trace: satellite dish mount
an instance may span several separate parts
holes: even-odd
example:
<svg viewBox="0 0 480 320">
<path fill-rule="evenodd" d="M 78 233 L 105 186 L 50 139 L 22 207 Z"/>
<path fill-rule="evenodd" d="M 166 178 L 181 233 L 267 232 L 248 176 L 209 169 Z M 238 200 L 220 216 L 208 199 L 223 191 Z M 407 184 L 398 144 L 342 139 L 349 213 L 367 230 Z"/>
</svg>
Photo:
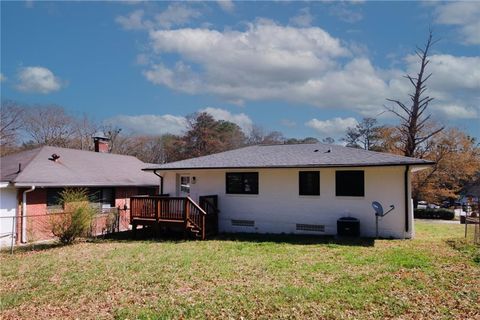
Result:
<svg viewBox="0 0 480 320">
<path fill-rule="evenodd" d="M 376 237 L 377 239 L 379 235 L 378 228 L 378 221 L 379 217 L 383 217 L 395 209 L 394 204 L 390 205 L 390 209 L 388 211 L 384 212 L 383 207 L 379 202 L 375 201 L 373 201 L 372 204 L 373 209 L 375 210 L 376 224 Z"/>
</svg>

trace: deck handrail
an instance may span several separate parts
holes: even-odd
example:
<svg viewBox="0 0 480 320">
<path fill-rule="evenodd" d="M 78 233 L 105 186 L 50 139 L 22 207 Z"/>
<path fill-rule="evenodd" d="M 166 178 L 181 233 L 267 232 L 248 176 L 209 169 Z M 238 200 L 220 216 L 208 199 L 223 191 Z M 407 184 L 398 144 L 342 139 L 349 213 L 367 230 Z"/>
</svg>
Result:
<svg viewBox="0 0 480 320">
<path fill-rule="evenodd" d="M 130 221 L 133 226 L 144 223 L 144 224 L 175 222 L 184 223 L 185 229 L 199 234 L 203 240 L 206 238 L 207 228 L 217 231 L 218 227 L 210 228 L 212 219 L 217 220 L 218 209 L 211 203 L 207 202 L 204 209 L 190 197 L 173 197 L 157 195 L 155 196 L 134 196 L 130 197 Z"/>
<path fill-rule="evenodd" d="M 199 206 L 193 199 L 188 196 L 185 198 L 189 200 L 192 205 L 196 207 L 201 213 L 205 215 L 207 214 L 204 209 Z"/>
</svg>

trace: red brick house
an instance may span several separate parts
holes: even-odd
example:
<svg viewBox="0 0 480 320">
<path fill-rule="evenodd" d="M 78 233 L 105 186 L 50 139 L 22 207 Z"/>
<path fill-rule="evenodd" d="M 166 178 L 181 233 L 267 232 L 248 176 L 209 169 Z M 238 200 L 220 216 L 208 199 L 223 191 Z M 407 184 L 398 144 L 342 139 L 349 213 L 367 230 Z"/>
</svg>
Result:
<svg viewBox="0 0 480 320">
<path fill-rule="evenodd" d="M 99 213 L 96 217 L 92 232 L 96 234 L 102 233 L 107 226 L 108 213 L 119 209 L 124 214 L 128 214 L 129 202 L 129 197 L 141 194 L 158 194 L 159 178 L 151 174 L 141 171 L 147 165 L 135 157 L 108 153 L 108 145 L 101 139 L 95 139 L 95 152 L 47 146 L 42 147 L 6 156 L 0 159 L 0 247 L 8 245 L 13 241 L 22 243 L 52 238 L 49 228 L 50 214 L 58 214 L 64 210 L 58 204 L 59 193 L 66 187 L 80 187 L 88 189 L 90 202 L 98 207 Z M 126 230 L 130 224 L 127 216 L 119 221 L 119 230 Z"/>
</svg>

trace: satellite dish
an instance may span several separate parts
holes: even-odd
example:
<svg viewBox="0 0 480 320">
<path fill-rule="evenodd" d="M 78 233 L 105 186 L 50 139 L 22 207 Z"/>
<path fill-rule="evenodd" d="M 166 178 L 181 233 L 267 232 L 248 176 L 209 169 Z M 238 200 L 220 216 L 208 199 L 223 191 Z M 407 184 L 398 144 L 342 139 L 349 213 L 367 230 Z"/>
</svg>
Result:
<svg viewBox="0 0 480 320">
<path fill-rule="evenodd" d="M 378 216 L 382 216 L 384 215 L 384 211 L 382 206 L 379 202 L 375 201 L 373 203 L 372 201 L 372 206 L 375 211 L 375 215 Z"/>
</svg>

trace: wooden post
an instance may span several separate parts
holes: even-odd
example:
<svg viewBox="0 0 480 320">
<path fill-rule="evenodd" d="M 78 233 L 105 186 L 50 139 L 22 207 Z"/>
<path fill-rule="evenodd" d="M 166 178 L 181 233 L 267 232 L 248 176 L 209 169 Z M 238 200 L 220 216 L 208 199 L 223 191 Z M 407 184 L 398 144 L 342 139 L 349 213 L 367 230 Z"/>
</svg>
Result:
<svg viewBox="0 0 480 320">
<path fill-rule="evenodd" d="M 467 213 L 465 213 L 465 238 L 467 238 L 467 232 L 468 226 Z"/>
<path fill-rule="evenodd" d="M 187 222 L 189 218 L 190 215 L 188 202 L 188 198 L 184 198 L 183 201 L 184 201 L 183 208 L 184 209 L 183 216 L 185 222 Z"/>
<path fill-rule="evenodd" d="M 133 222 L 132 225 L 133 235 L 136 240 L 137 237 L 137 223 Z"/>
<path fill-rule="evenodd" d="M 135 203 L 136 205 L 135 198 L 130 198 L 130 224 L 134 223 L 133 222 L 133 213 L 136 212 L 136 208 Z"/>
</svg>

